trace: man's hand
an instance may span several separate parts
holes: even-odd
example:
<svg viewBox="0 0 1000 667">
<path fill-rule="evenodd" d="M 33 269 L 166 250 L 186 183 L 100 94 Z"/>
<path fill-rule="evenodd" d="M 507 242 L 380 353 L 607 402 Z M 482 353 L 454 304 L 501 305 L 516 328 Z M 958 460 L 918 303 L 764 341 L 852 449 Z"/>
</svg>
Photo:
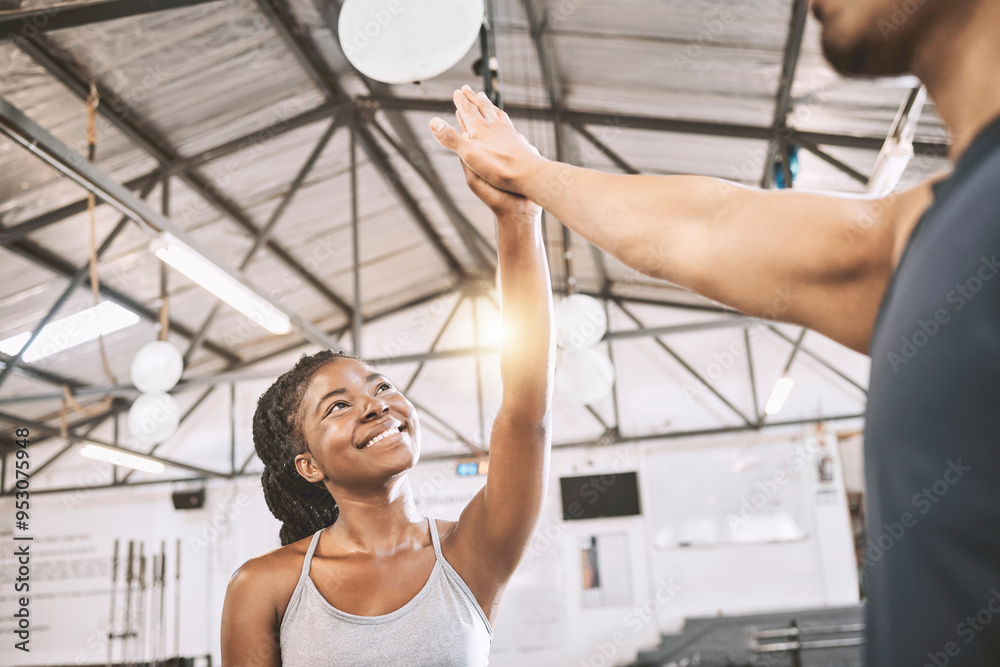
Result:
<svg viewBox="0 0 1000 667">
<path fill-rule="evenodd" d="M 468 85 L 453 93 L 457 116 L 463 132 L 451 127 L 437 116 L 430 121 L 430 127 L 434 135 L 441 144 L 459 155 L 465 165 L 488 184 L 499 190 L 521 195 L 518 182 L 533 164 L 546 161 L 532 145 L 519 133 L 515 130 L 507 114 L 493 105 L 483 92 L 476 95 Z M 470 180 L 470 186 L 479 195 L 477 190 Z"/>
<path fill-rule="evenodd" d="M 541 208 L 533 202 L 522 196 L 499 189 L 491 185 L 470 168 L 463 160 L 462 165 L 468 186 L 477 197 L 487 205 L 499 220 L 514 218 L 523 218 L 527 220 L 534 220 L 541 212 Z M 456 112 L 457 119 L 462 131 L 460 136 L 464 141 L 468 136 L 468 129 L 461 114 Z M 447 130 L 457 135 L 460 134 L 451 127 L 445 126 Z"/>
</svg>

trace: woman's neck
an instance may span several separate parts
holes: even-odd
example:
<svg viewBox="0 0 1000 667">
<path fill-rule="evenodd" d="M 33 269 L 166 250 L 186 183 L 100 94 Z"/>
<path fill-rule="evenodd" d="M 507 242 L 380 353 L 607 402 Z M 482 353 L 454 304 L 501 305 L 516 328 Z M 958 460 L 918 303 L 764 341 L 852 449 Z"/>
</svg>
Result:
<svg viewBox="0 0 1000 667">
<path fill-rule="evenodd" d="M 407 475 L 405 474 L 384 488 L 364 494 L 341 491 L 334 493 L 339 509 L 337 521 L 328 529 L 338 548 L 346 553 L 385 556 L 401 551 L 423 546 L 426 535 L 425 519 L 417 510 Z"/>
</svg>

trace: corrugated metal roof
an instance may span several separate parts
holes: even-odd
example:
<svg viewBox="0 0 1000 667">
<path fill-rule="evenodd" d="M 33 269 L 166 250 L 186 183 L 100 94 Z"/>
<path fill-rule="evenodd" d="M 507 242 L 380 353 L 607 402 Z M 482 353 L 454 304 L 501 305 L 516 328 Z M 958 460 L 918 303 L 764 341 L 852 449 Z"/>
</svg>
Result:
<svg viewBox="0 0 1000 667">
<path fill-rule="evenodd" d="M 123 183 L 154 172 L 166 160 L 212 153 L 186 170 L 171 167 L 169 215 L 230 269 L 239 266 L 253 242 L 252 231 L 264 227 L 335 115 L 352 112 L 337 95 L 398 99 L 399 114 L 363 106 L 358 113 L 380 124 L 417 164 L 432 168 L 458 212 L 490 243 L 495 242 L 494 219 L 468 189 L 455 157 L 437 145 L 425 127 L 432 116 L 444 114 L 453 88 L 480 80 L 471 71 L 480 54 L 478 44 L 451 69 L 433 80 L 398 86 L 370 86 L 350 69 L 327 22 L 336 7 L 314 0 L 225 0 L 47 32 L 35 40 L 83 82 L 95 79 L 104 93 L 103 108 L 115 112 L 141 136 L 101 118 L 96 167 L 113 180 Z M 545 21 L 537 38 L 551 51 L 556 91 L 566 113 L 592 112 L 585 127 L 609 149 L 642 173 L 700 173 L 756 186 L 762 177 L 790 24 L 791 0 L 757 2 L 692 0 L 594 2 L 545 0 L 534 5 Z M 376 144 L 429 222 L 431 234 L 418 225 L 360 141 L 358 147 L 361 312 L 367 320 L 469 283 L 442 258 L 453 255 L 464 273 L 489 282 L 435 190 L 374 130 Z M 334 334 L 349 329 L 353 291 L 349 129 L 339 128 L 269 236 L 276 247 L 259 249 L 245 270 L 249 280 L 283 306 Z M 838 78 L 820 56 L 817 23 L 809 16 L 791 96 L 789 125 L 800 130 L 871 138 L 871 148 L 823 147 L 826 152 L 864 175 L 871 172 L 881 142 L 914 81 L 911 77 L 873 82 Z M 0 337 L 34 328 L 65 288 L 65 275 L 25 259 L 26 248 L 41 248 L 69 267 L 84 267 L 88 256 L 87 213 L 79 212 L 27 233 L 18 252 L 5 249 L 0 267 Z M 495 33 L 506 104 L 525 108 L 514 122 L 547 156 L 556 157 L 553 111 L 532 28 L 521 0 L 497 1 Z M 24 49 L 0 40 L 0 95 L 65 144 L 84 153 L 86 119 L 83 100 Z M 0 141 L 0 221 L 6 229 L 83 199 L 83 189 L 5 139 Z M 240 368 L 260 358 L 291 358 L 298 335 L 274 336 L 223 305 L 187 368 L 187 378 L 211 375 L 239 361 Z M 573 261 L 579 288 L 642 300 L 714 307 L 696 294 L 637 274 L 606 255 L 599 260 L 585 241 L 573 235 Z M 156 312 L 160 289 L 160 265 L 147 250 L 149 236 L 130 223 L 105 253 L 100 265 L 102 284 Z M 627 394 L 655 366 L 661 384 L 682 392 L 681 369 L 655 350 L 651 339 L 614 342 L 623 405 L 643 406 L 643 396 Z M 475 390 L 441 378 L 470 376 L 471 359 L 441 362 L 419 383 L 445 399 L 447 417 L 462 429 L 476 427 L 467 399 Z M 217 300 L 176 272 L 169 271 L 170 317 L 189 332 L 198 332 Z M 42 366 L 66 378 L 97 385 L 107 385 L 94 341 L 49 358 Z M 798 188 L 857 193 L 864 185 L 803 149 Z M 621 118 L 631 116 L 740 126 L 759 130 L 756 139 L 631 128 Z M 151 320 L 109 336 L 114 371 L 124 378 L 135 350 L 156 335 Z M 619 172 L 614 162 L 573 129 L 564 128 L 565 158 L 582 165 Z M 561 406 L 556 425 L 568 440 L 596 437 L 601 424 L 581 409 Z M 671 417 L 674 425 L 734 424 L 734 414 L 717 401 Z M 724 344 L 735 330 L 677 340 L 677 347 L 693 360 Z M 945 155 L 914 158 L 900 184 L 905 187 L 949 167 Z M 565 289 L 560 228 L 552 220 L 546 230 L 555 287 Z M 0 398 L 54 390 L 38 379 L 17 373 L 0 388 Z M 929 103 L 918 127 L 917 140 L 943 143 L 947 134 Z M 623 415 L 622 432 L 655 432 L 663 410 Z M 104 239 L 121 217 L 104 204 L 97 212 L 97 238 Z M 27 418 L 56 415 L 58 401 L 18 404 Z M 779 365 L 789 345 L 772 335 L 760 352 Z M 68 313 L 91 306 L 89 291 L 79 289 L 59 312 Z M 857 395 L 824 404 L 828 413 L 856 405 Z M 294 24 L 290 37 L 268 16 L 276 10 Z M 673 323 L 710 312 L 652 310 L 673 313 Z M 4 9 L 40 7 L 48 2 L 5 2 Z M 610 401 L 594 407 L 605 420 L 614 420 Z M 303 63 L 312 57 L 326 73 L 316 77 Z M 159 209 L 162 191 L 157 185 L 146 200 Z M 734 392 L 748 380 L 732 375 L 726 390 Z M 190 339 L 175 332 L 170 337 L 184 351 Z M 839 347 L 840 362 L 851 364 L 854 355 Z M 366 354 L 389 356 L 377 342 Z M 448 439 L 429 435 L 443 452 Z M 365 329 L 382 338 L 376 320 Z M 429 338 L 405 353 L 425 351 Z M 746 392 L 735 401 L 748 411 Z M 383 318 L 384 327 L 408 317 Z M 464 307 L 455 322 L 471 318 Z M 494 386 L 486 402 L 499 400 Z M 142 143 L 156 143 L 153 156 Z M 429 236 L 440 236 L 443 252 Z M 601 284 L 603 270 L 613 283 Z"/>
</svg>

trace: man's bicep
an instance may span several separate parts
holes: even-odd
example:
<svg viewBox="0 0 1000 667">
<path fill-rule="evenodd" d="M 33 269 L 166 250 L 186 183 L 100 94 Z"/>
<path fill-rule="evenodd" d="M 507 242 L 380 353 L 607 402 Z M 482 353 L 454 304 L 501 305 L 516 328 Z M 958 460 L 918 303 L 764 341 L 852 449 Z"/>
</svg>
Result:
<svg viewBox="0 0 1000 667">
<path fill-rule="evenodd" d="M 865 349 L 891 267 L 893 240 L 892 201 L 841 198 L 809 193 L 743 190 L 713 219 L 699 230 L 699 238 L 691 246 L 688 288 L 751 316 L 808 326 L 854 349 Z"/>
</svg>

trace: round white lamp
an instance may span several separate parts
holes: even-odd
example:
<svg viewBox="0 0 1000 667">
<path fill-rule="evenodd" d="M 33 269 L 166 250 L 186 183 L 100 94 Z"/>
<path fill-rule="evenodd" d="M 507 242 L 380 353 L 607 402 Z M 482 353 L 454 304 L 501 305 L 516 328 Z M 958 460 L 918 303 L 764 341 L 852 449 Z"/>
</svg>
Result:
<svg viewBox="0 0 1000 667">
<path fill-rule="evenodd" d="M 128 414 L 128 423 L 129 431 L 139 444 L 156 444 L 164 442 L 172 436 L 178 428 L 180 416 L 180 409 L 176 400 L 171 395 L 162 392 L 141 394 L 133 403 Z"/>
<path fill-rule="evenodd" d="M 555 308 L 556 331 L 557 345 L 564 350 L 580 350 L 594 346 L 602 339 L 607 330 L 607 319 L 605 311 L 600 301 L 589 296 L 581 294 L 574 294 L 561 300 Z"/>
<path fill-rule="evenodd" d="M 157 340 L 147 343 L 139 350 L 133 360 L 131 367 L 131 375 L 132 383 L 142 392 L 147 393 L 166 392 L 175 387 L 183 372 L 183 359 L 179 350 L 172 343 Z"/>
<path fill-rule="evenodd" d="M 468 52 L 478 37 L 484 14 L 484 0 L 345 0 L 340 11 L 338 26 L 338 36 L 344 54 L 355 68 L 370 79 L 392 84 L 410 83 L 430 79 L 450 69 Z"/>
</svg>

